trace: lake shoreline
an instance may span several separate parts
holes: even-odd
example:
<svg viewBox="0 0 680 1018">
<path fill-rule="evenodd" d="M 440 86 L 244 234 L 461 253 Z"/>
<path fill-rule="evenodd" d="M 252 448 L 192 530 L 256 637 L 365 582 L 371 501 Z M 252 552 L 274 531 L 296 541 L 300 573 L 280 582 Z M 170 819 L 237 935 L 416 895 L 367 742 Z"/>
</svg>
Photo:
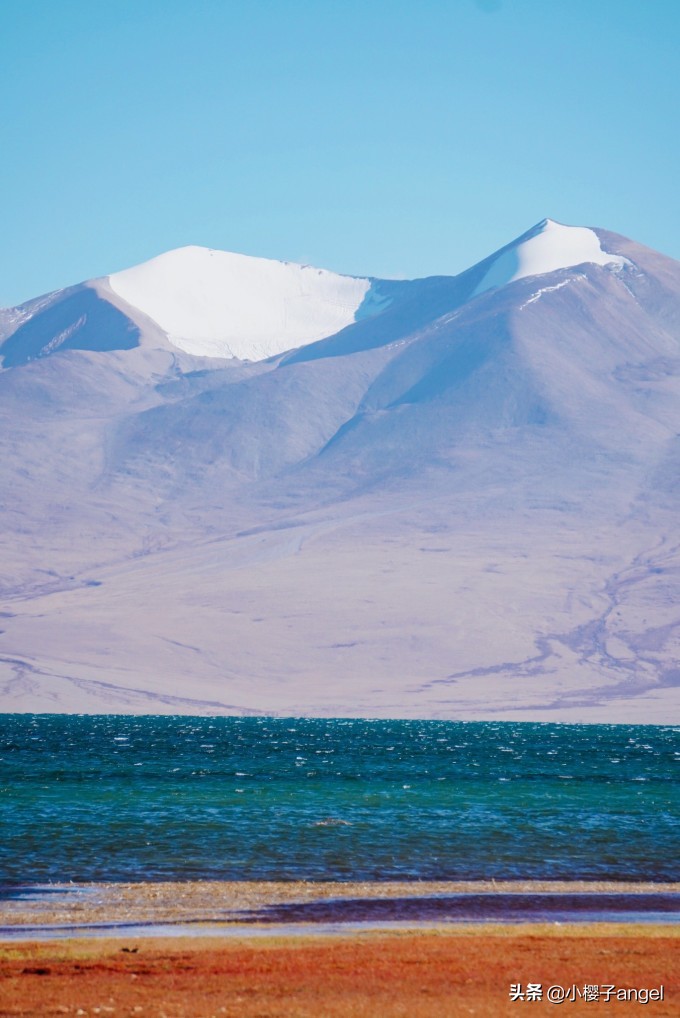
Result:
<svg viewBox="0 0 680 1018">
<path fill-rule="evenodd" d="M 671 922 L 680 915 L 680 882 L 562 881 L 347 881 L 255 881 L 105 882 L 6 886 L 0 889 L 0 940 L 15 939 L 25 930 L 27 936 L 99 936 L 134 930 L 137 935 L 151 936 L 171 927 L 173 935 L 205 935 L 205 928 L 284 927 L 288 929 L 302 925 L 339 928 L 351 925 L 385 928 L 395 924 L 427 925 L 484 922 L 556 921 Z"/>
</svg>

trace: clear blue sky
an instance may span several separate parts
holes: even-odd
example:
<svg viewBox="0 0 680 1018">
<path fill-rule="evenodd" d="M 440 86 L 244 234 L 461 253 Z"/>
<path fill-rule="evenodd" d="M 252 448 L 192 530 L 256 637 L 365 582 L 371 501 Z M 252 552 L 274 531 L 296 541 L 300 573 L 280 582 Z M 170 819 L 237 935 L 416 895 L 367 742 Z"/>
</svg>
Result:
<svg viewBox="0 0 680 1018">
<path fill-rule="evenodd" d="M 546 216 L 572 224 L 605 226 L 680 258 L 680 0 L 191 0 L 0 0 L 1 201 L 0 305 L 9 305 L 46 291 L 129 266 L 171 248 L 191 243 L 317 265 L 349 273 L 407 277 L 461 271 Z"/>
</svg>

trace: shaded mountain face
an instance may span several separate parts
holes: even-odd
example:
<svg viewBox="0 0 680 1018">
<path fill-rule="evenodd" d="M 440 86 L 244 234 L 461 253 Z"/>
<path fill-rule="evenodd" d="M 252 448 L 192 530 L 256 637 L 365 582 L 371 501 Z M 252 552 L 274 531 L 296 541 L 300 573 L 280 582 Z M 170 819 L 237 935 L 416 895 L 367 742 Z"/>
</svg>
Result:
<svg viewBox="0 0 680 1018">
<path fill-rule="evenodd" d="M 58 294 L 39 314 L 29 316 L 9 337 L 2 346 L 3 368 L 9 368 L 24 365 L 37 358 L 47 356 L 55 352 L 73 349 L 99 351 L 128 350 L 138 345 L 140 332 L 133 322 L 110 303 L 100 298 L 94 290 L 83 285 Z"/>
<path fill-rule="evenodd" d="M 680 264 L 613 234 L 545 221 L 460 276 L 407 281 L 353 278 L 304 267 L 190 248 L 0 313 L 0 396 L 3 497 L 0 710 L 104 712 L 243 713 L 667 722 L 678 702 L 680 543 L 676 538 L 680 412 Z"/>
</svg>

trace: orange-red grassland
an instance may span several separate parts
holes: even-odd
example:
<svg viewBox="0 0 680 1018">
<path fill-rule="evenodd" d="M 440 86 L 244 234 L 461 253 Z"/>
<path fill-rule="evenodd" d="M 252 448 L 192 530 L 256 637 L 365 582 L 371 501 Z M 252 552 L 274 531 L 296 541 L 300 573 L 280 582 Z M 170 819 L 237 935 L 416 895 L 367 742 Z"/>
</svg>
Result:
<svg viewBox="0 0 680 1018">
<path fill-rule="evenodd" d="M 0 945 L 0 1015 L 46 1017 L 56 1015 L 150 1018 L 413 1018 L 560 1014 L 565 1015 L 655 1016 L 680 1014 L 680 932 L 670 926 L 495 927 L 318 937 L 257 938 L 197 938 L 117 940 L 84 940 Z M 510 1001 L 509 992 L 512 983 L 553 985 L 613 984 L 625 988 L 664 986 L 664 1000 L 644 1005 L 633 1001 L 579 1001 L 558 1006 L 542 1001 Z"/>
</svg>

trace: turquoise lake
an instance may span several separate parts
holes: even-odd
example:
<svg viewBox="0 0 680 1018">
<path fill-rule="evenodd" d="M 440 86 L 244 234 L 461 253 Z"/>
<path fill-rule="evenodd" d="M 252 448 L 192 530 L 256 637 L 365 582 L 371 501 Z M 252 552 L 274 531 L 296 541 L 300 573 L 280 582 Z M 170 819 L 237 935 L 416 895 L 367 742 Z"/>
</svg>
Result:
<svg viewBox="0 0 680 1018">
<path fill-rule="evenodd" d="M 561 879 L 674 880 L 679 879 L 680 797 L 676 775 L 680 758 L 679 732 L 673 727 L 309 719 L 0 715 L 0 883 L 206 879 Z"/>
</svg>

